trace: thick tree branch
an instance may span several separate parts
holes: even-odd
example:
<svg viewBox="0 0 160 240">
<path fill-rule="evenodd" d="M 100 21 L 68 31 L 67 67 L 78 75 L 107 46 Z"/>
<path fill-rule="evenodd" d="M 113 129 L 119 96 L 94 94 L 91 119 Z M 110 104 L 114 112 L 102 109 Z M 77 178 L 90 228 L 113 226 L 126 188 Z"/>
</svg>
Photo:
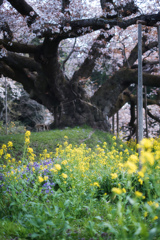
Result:
<svg viewBox="0 0 160 240">
<path fill-rule="evenodd" d="M 125 101 L 124 104 L 127 102 L 134 103 L 134 105 L 137 105 L 137 96 L 132 94 L 131 93 L 127 91 L 126 93 L 125 90 L 123 94 L 126 95 Z M 160 106 L 160 104 L 159 100 L 151 99 L 148 98 L 147 101 L 147 105 L 156 105 Z M 145 99 L 143 99 L 143 106 L 145 109 Z"/>
<path fill-rule="evenodd" d="M 135 47 L 132 50 L 129 57 L 128 58 L 124 64 L 124 67 L 128 67 L 129 64 L 130 68 L 138 58 L 138 42 Z M 142 45 L 142 53 L 144 53 L 151 49 L 155 47 L 157 47 L 158 43 L 157 41 L 151 42 L 149 44 L 145 44 L 146 40 L 146 38 L 143 38 Z"/>
<path fill-rule="evenodd" d="M 27 68 L 31 71 L 40 71 L 41 69 L 40 65 L 32 58 L 21 56 L 17 54 L 9 52 L 8 51 L 7 56 L 4 56 L 2 60 L 9 66 L 14 68 L 15 70 L 15 67 L 18 71 L 18 69 Z"/>
<path fill-rule="evenodd" d="M 13 79 L 15 79 L 15 74 L 12 68 L 11 68 L 6 64 L 2 61 L 0 63 L 0 78 L 2 74 L 7 77 Z"/>
<path fill-rule="evenodd" d="M 32 78 L 31 80 L 31 78 L 27 76 L 26 71 L 23 69 L 20 70 L 15 68 L 8 65 L 4 62 L 1 62 L 0 65 L 0 74 L 1 72 L 4 76 L 9 77 L 16 81 L 20 83 L 22 83 L 23 86 L 26 90 L 31 91 L 34 87 L 34 83 Z"/>
<path fill-rule="evenodd" d="M 37 74 L 33 72 L 31 72 L 26 68 L 17 68 L 17 64 L 15 65 L 11 60 L 11 64 L 9 64 L 10 62 L 7 64 L 5 62 L 1 61 L 0 64 L 0 75 L 2 74 L 6 77 L 8 77 L 22 84 L 25 90 L 29 93 L 31 98 L 42 104 L 42 100 L 44 96 L 43 97 L 42 93 L 44 94 L 46 87 L 45 89 L 45 84 L 47 83 L 42 83 L 40 77 L 37 77 Z M 48 101 L 48 97 L 46 94 L 44 102 L 47 101 Z"/>
<path fill-rule="evenodd" d="M 109 20 L 101 18 L 94 18 L 78 20 L 72 20 L 74 21 L 69 20 L 63 21 L 60 28 L 60 33 L 56 34 L 54 32 L 55 26 L 56 28 L 55 24 L 49 24 L 47 29 L 46 26 L 48 25 L 45 25 L 45 31 L 43 25 L 39 31 L 41 33 L 41 37 L 53 37 L 58 39 L 59 38 L 60 40 L 68 38 L 74 38 L 89 33 L 93 31 L 99 30 L 101 29 L 108 30 L 115 26 L 119 26 L 120 28 L 125 29 L 130 26 L 136 24 L 138 20 L 139 20 L 143 21 L 146 26 L 151 26 L 155 25 L 159 20 L 160 22 L 160 11 L 158 14 L 142 15 L 125 20 L 119 19 Z"/>
<path fill-rule="evenodd" d="M 84 61 L 79 69 L 74 74 L 71 80 L 71 82 L 76 82 L 80 79 L 82 78 L 86 78 L 90 77 L 91 73 L 95 66 L 95 63 L 96 59 L 102 55 L 101 50 L 101 49 L 105 47 L 106 43 L 110 41 L 113 36 L 114 35 L 110 35 L 106 38 L 105 39 L 104 35 L 102 31 L 95 41 L 92 46 L 87 57 Z M 103 41 L 104 39 L 104 43 Z"/>
<path fill-rule="evenodd" d="M 143 85 L 153 87 L 160 87 L 160 76 L 158 75 L 152 75 L 147 73 L 143 73 Z M 131 84 L 132 83 L 136 83 L 137 85 L 138 81 L 138 72 L 139 71 L 135 70 L 129 69 L 131 70 L 126 71 L 128 70 L 124 71 L 128 74 L 128 81 L 126 77 L 124 81 L 126 84 L 127 82 Z"/>
<path fill-rule="evenodd" d="M 72 30 L 77 29 L 84 27 L 90 27 L 94 30 L 105 29 L 109 29 L 115 26 L 118 26 L 123 29 L 126 29 L 127 27 L 137 23 L 138 20 L 144 21 L 146 26 L 152 26 L 158 22 L 159 20 L 160 22 L 160 12 L 157 14 L 146 15 L 142 15 L 126 20 L 106 20 L 101 18 L 99 19 L 95 19 L 97 18 L 79 20 L 68 22 L 72 28 Z"/>
<path fill-rule="evenodd" d="M 137 84 L 138 78 L 138 71 L 136 70 L 129 69 L 123 68 L 118 71 L 99 88 L 95 93 L 91 99 L 92 103 L 93 103 L 99 107 L 104 113 L 106 115 L 109 117 L 113 115 L 115 112 L 115 108 L 117 103 L 118 97 L 126 88 L 130 86 L 130 84 L 135 83 Z M 143 84 L 147 86 L 160 87 L 160 76 L 143 73 Z M 111 105 L 111 108 L 107 108 L 108 105 Z"/>
<path fill-rule="evenodd" d="M 38 15 L 30 5 L 24 0 L 7 0 L 20 14 L 24 16 L 28 16 L 29 17 L 27 21 L 28 25 L 30 26 L 35 20 Z"/>
<path fill-rule="evenodd" d="M 26 44 L 22 44 L 17 42 L 8 42 L 8 40 L 4 40 L 0 39 L 0 45 L 3 45 L 5 49 L 12 52 L 23 53 L 36 53 L 36 52 L 39 48 L 39 46 L 30 45 Z"/>
</svg>

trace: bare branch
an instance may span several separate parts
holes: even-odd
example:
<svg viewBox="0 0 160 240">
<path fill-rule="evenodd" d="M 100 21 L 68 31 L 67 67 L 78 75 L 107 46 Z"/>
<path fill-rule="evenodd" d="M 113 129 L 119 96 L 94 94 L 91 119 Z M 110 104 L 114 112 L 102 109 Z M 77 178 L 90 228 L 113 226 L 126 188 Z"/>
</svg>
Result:
<svg viewBox="0 0 160 240">
<path fill-rule="evenodd" d="M 147 112 L 148 116 L 155 120 L 156 121 L 160 123 L 160 119 L 156 116 L 155 116 L 150 112 L 148 108 L 147 107 Z"/>
<path fill-rule="evenodd" d="M 112 19 L 116 17 L 123 16 L 121 17 L 126 17 L 132 15 L 130 14 L 134 14 L 138 12 L 139 10 L 134 1 L 133 0 L 128 2 L 124 5 L 123 3 L 117 6 L 117 2 L 116 2 L 112 0 L 100 0 L 102 9 L 103 11 L 103 15 L 108 18 L 107 19 L 112 17 Z M 111 13 L 114 8 L 115 13 L 114 14 L 112 13 L 111 15 Z"/>
<path fill-rule="evenodd" d="M 8 39 L 6 40 L 11 41 L 13 37 L 13 34 L 7 22 L 5 22 L 1 25 L 0 26 L 0 30 L 3 31 L 3 35 L 4 39 Z"/>
<path fill-rule="evenodd" d="M 62 11 L 64 14 L 65 10 L 65 9 L 69 8 L 70 0 L 62 0 Z"/>
<path fill-rule="evenodd" d="M 74 50 L 76 43 L 76 37 L 72 48 L 72 49 L 64 61 L 63 60 L 62 67 L 63 71 L 65 71 L 65 64 L 69 59 L 74 51 Z"/>
<path fill-rule="evenodd" d="M 91 75 L 92 71 L 95 66 L 95 62 L 97 58 L 101 56 L 101 48 L 104 48 L 106 43 L 110 41 L 113 36 L 114 35 L 109 35 L 106 39 L 103 33 L 102 31 L 95 41 L 92 46 L 87 57 L 84 61 L 80 68 L 74 74 L 71 80 L 71 82 L 75 82 L 79 80 L 81 78 L 87 78 Z M 103 42 L 104 38 L 106 40 Z"/>
</svg>

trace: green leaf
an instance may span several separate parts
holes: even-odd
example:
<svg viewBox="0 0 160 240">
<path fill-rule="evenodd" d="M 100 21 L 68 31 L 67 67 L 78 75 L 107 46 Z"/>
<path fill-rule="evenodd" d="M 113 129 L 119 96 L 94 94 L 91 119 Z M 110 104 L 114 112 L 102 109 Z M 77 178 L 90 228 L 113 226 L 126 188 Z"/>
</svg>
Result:
<svg viewBox="0 0 160 240">
<path fill-rule="evenodd" d="M 39 234 L 35 233 L 34 233 L 30 235 L 31 238 L 35 238 L 41 236 Z"/>
<path fill-rule="evenodd" d="M 139 235 L 141 233 L 142 229 L 140 225 L 139 226 L 135 233 L 133 234 L 135 235 Z"/>
<path fill-rule="evenodd" d="M 109 229 L 111 233 L 116 233 L 117 232 L 115 228 L 113 228 L 111 224 L 107 222 L 102 222 L 104 223 L 99 224 L 99 226 L 105 229 Z"/>
<path fill-rule="evenodd" d="M 35 221 L 36 220 L 30 219 L 28 221 L 31 225 L 36 227 L 39 228 L 39 227 Z"/>
<path fill-rule="evenodd" d="M 135 204 L 135 200 L 131 198 L 128 196 L 127 195 L 127 199 L 131 205 L 134 205 Z"/>
<path fill-rule="evenodd" d="M 28 218 L 34 218 L 34 216 L 29 214 L 26 214 L 25 217 Z"/>
<path fill-rule="evenodd" d="M 69 199 L 65 201 L 64 206 L 67 207 L 70 205 L 70 200 Z"/>
<path fill-rule="evenodd" d="M 54 206 L 55 210 L 56 215 L 57 214 L 59 210 L 59 207 L 58 206 Z"/>
<path fill-rule="evenodd" d="M 149 232 L 149 240 L 155 239 L 153 238 L 156 236 L 157 230 L 156 228 L 152 228 Z"/>
<path fill-rule="evenodd" d="M 103 219 L 99 216 L 96 216 L 95 219 L 101 220 Z"/>
<path fill-rule="evenodd" d="M 48 220 L 46 223 L 46 224 L 51 226 L 55 226 L 55 225 L 52 220 Z"/>
</svg>

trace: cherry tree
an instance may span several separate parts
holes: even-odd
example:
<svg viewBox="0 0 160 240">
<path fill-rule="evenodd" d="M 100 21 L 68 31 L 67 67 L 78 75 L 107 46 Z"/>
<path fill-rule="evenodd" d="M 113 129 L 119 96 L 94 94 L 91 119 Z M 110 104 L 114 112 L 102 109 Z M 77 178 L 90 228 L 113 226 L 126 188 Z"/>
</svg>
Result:
<svg viewBox="0 0 160 240">
<path fill-rule="evenodd" d="M 133 0 L 127 1 L 103 0 L 99 1 L 67 0 L 57 0 L 53 1 L 45 0 L 0 0 L 0 74 L 21 83 L 32 99 L 48 108 L 54 114 L 54 127 L 72 126 L 77 125 L 87 124 L 93 127 L 109 130 L 108 117 L 112 116 L 124 103 L 121 99 L 122 94 L 126 88 L 133 84 L 137 84 L 137 69 L 136 65 L 137 57 L 137 39 L 135 27 L 138 21 L 142 21 L 144 25 L 143 33 L 143 53 L 148 65 L 151 65 L 148 59 L 151 51 L 157 52 L 157 39 L 152 36 L 157 35 L 156 25 L 160 20 L 160 8 L 157 12 L 159 5 L 158 1 L 143 13 L 144 6 L 138 0 L 134 2 Z M 81 83 L 81 79 L 88 79 L 96 67 L 101 68 L 102 59 L 113 65 L 112 76 L 103 83 L 91 97 L 88 97 Z M 73 73 L 67 75 L 65 69 L 65 63 L 76 49 L 77 43 L 85 35 L 90 37 L 90 47 L 87 51 L 82 53 L 82 59 L 81 64 L 77 65 Z M 151 71 L 143 74 L 144 85 L 160 87 L 160 76 Z M 60 61 L 60 49 L 65 41 L 70 41 L 70 39 L 74 39 L 71 51 L 63 62 Z M 114 52 L 115 61 L 111 63 L 111 57 Z M 112 46 L 116 40 L 118 45 Z M 86 43 L 83 41 L 83 47 Z M 152 30 L 154 33 L 151 37 Z"/>
</svg>

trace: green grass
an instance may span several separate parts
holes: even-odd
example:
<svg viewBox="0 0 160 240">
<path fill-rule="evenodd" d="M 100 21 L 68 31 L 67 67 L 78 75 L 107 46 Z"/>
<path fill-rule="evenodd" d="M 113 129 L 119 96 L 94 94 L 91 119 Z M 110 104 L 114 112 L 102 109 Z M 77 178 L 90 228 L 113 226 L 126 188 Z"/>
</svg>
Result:
<svg viewBox="0 0 160 240">
<path fill-rule="evenodd" d="M 0 150 L 4 149 L 4 154 L 1 153 L 0 162 L 0 193 L 0 240 L 25 240 L 29 239 L 40 240 L 107 240 L 160 240 L 160 176 L 160 146 L 159 141 L 148 140 L 144 142 L 144 156 L 145 158 L 143 172 L 139 172 L 139 169 L 137 153 L 127 147 L 125 143 L 108 133 L 90 128 L 86 127 L 65 128 L 67 129 L 32 133 L 27 135 L 30 140 L 30 144 L 26 145 L 29 150 L 34 149 L 34 153 L 38 155 L 46 149 L 50 152 L 54 152 L 53 158 L 43 155 L 41 159 L 47 159 L 47 162 L 41 161 L 39 163 L 31 162 L 27 150 L 23 161 L 22 157 L 23 153 L 25 135 L 17 134 L 0 137 Z M 6 158 L 8 152 L 16 156 L 16 160 L 20 159 L 23 162 L 12 162 L 12 157 Z M 13 149 L 9 149 L 9 141 L 13 141 Z M 1 148 L 4 143 L 8 146 L 6 152 L 4 146 Z"/>
<path fill-rule="evenodd" d="M 28 231 L 19 224 L 12 222 L 8 220 L 7 221 L 3 220 L 0 220 L 0 240 L 9 240 L 14 239 L 15 236 L 15 239 L 18 235 L 18 240 L 22 240 L 26 239 L 23 237 L 28 235 Z"/>
<path fill-rule="evenodd" d="M 103 142 L 107 142 L 109 148 L 111 149 L 111 148 L 113 144 L 113 138 L 112 140 L 113 135 L 110 134 L 99 130 L 95 130 L 89 127 L 85 126 L 84 127 L 66 128 L 62 130 L 57 129 L 55 130 L 46 131 L 38 132 L 32 132 L 31 137 L 31 144 L 35 154 L 39 156 L 45 148 L 46 150 L 47 148 L 48 152 L 55 152 L 55 148 L 56 148 L 58 144 L 62 144 L 64 141 L 64 136 L 68 136 L 69 142 L 72 146 L 79 145 L 84 142 L 87 146 L 87 147 L 93 149 L 98 145 L 102 146 Z M 24 134 L 14 134 L 10 135 L 6 135 L 0 136 L 0 149 L 3 144 L 7 144 L 8 140 L 13 142 L 13 148 L 14 154 L 16 159 L 19 160 L 22 158 L 24 142 Z M 117 139 L 117 142 L 120 144 L 118 145 L 122 144 L 126 147 L 128 146 Z"/>
</svg>

